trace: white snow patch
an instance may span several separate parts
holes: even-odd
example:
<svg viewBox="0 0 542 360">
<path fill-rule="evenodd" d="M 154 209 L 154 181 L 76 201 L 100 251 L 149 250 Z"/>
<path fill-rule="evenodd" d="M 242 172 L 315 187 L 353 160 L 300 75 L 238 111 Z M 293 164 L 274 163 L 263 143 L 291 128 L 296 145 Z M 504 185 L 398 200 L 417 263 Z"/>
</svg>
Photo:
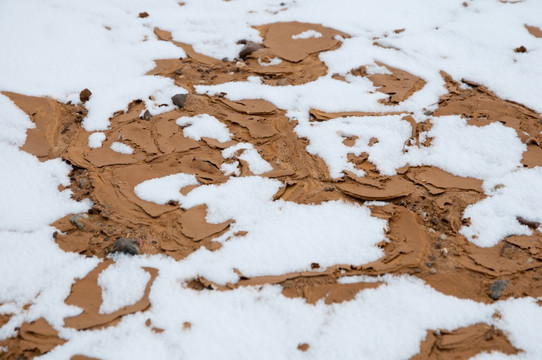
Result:
<svg viewBox="0 0 542 360">
<path fill-rule="evenodd" d="M 120 142 L 113 142 L 110 147 L 113 151 L 124 154 L 133 154 L 134 150 L 130 146 Z"/>
<path fill-rule="evenodd" d="M 292 36 L 291 38 L 295 40 L 300 39 L 319 38 L 323 36 L 320 32 L 313 30 L 307 30 L 303 32 Z"/>
<path fill-rule="evenodd" d="M 339 263 L 354 264 L 362 264 L 379 258 L 383 253 L 375 244 L 385 239 L 384 230 L 387 226 L 385 221 L 371 216 L 368 208 L 336 201 L 326 202 L 319 205 L 302 205 L 281 200 L 273 201 L 273 196 L 282 185 L 279 181 L 257 177 L 229 178 L 224 185 L 206 185 L 193 190 L 183 199 L 182 206 L 188 208 L 203 204 L 207 205 L 207 223 L 220 223 L 231 219 L 235 220 L 228 232 L 215 240 L 222 243 L 222 247 L 214 252 L 210 252 L 202 248 L 185 260 L 185 265 L 208 278 L 221 283 L 238 279 L 232 269 L 237 269 L 246 276 L 275 275 L 298 271 L 309 270 L 311 263 L 315 262 L 324 267 Z M 232 236 L 238 231 L 248 231 L 246 236 Z"/>
<path fill-rule="evenodd" d="M 0 230 L 17 231 L 34 231 L 50 224 L 59 218 L 72 213 L 86 212 L 93 203 L 87 199 L 81 202 L 77 202 L 71 199 L 72 192 L 68 189 L 61 191 L 57 190 L 59 185 L 68 186 L 70 182 L 68 176 L 71 167 L 59 159 L 55 159 L 41 162 L 34 156 L 19 150 L 15 147 L 0 142 L 0 161 L 2 168 L 0 175 L 0 197 L 1 201 L 0 212 Z"/>
<path fill-rule="evenodd" d="M 182 126 L 184 136 L 199 141 L 202 137 L 206 137 L 215 139 L 222 143 L 231 140 L 231 135 L 226 125 L 221 122 L 213 116 L 206 114 L 199 114 L 192 117 L 182 117 L 176 120 L 177 125 Z"/>
<path fill-rule="evenodd" d="M 105 133 L 101 132 L 97 132 L 90 134 L 88 138 L 88 146 L 91 148 L 99 148 L 102 146 L 102 142 L 105 141 L 106 137 Z"/>
<path fill-rule="evenodd" d="M 531 169 L 522 169 L 484 183 L 485 192 L 490 196 L 477 203 L 468 206 L 464 211 L 463 218 L 470 218 L 470 226 L 464 226 L 460 232 L 476 245 L 486 247 L 493 246 L 505 237 L 511 235 L 532 235 L 532 230 L 528 227 L 519 223 L 516 217 L 521 217 L 529 221 L 542 223 L 542 176 L 542 167 L 538 167 Z"/>
<path fill-rule="evenodd" d="M 171 200 L 178 201 L 180 204 L 185 197 L 178 191 L 186 186 L 199 184 L 195 176 L 190 174 L 178 173 L 159 178 L 147 180 L 135 186 L 134 191 L 137 196 L 143 200 L 163 205 Z"/>
<path fill-rule="evenodd" d="M 443 116 L 432 119 L 433 126 L 427 133 L 427 137 L 432 138 L 431 145 L 427 147 L 410 147 L 407 159 L 412 166 L 433 165 L 456 175 L 464 177 L 472 177 L 485 180 L 501 176 L 518 168 L 521 164 L 522 155 L 526 148 L 517 135 L 514 129 L 505 126 L 500 123 L 494 123 L 481 127 L 467 125 L 466 120 L 458 116 Z"/>
<path fill-rule="evenodd" d="M 337 118 L 321 122 L 300 123 L 295 129 L 299 136 L 308 138 L 310 142 L 306 149 L 309 153 L 320 156 L 327 164 L 331 177 L 338 178 L 344 176 L 343 171 L 349 171 L 359 176 L 364 176 L 364 171 L 355 168 L 354 164 L 348 161 L 347 154 L 358 156 L 365 151 L 369 156 L 369 161 L 375 165 L 383 175 L 396 175 L 395 169 L 402 167 L 407 163 L 403 155 L 404 142 L 411 136 L 411 125 L 398 115 L 390 116 L 368 117 L 353 117 Z M 358 137 L 354 145 L 350 147 L 343 144 L 344 139 L 354 136 Z M 370 138 L 375 138 L 379 141 L 369 147 Z"/>
<path fill-rule="evenodd" d="M 117 258 L 115 263 L 100 273 L 97 282 L 102 289 L 102 303 L 98 313 L 105 314 L 114 312 L 126 306 L 133 305 L 142 297 L 147 284 L 151 277 L 149 273 L 125 256 Z"/>
<path fill-rule="evenodd" d="M 267 62 L 263 62 L 259 57 L 258 60 L 258 64 L 261 66 L 270 66 L 277 65 L 283 62 L 282 61 L 280 58 L 276 57 L 273 58 L 269 60 L 271 61 Z"/>
<path fill-rule="evenodd" d="M 1 127 L 0 136 L 0 143 L 5 143 L 14 146 L 21 146 L 25 143 L 27 129 L 35 128 L 34 124 L 27 115 L 12 102 L 8 97 L 3 95 L 0 92 L 0 123 Z"/>
<path fill-rule="evenodd" d="M 239 143 L 222 150 L 222 156 L 226 159 L 230 159 L 236 157 L 247 162 L 250 170 L 253 173 L 257 175 L 270 171 L 273 169 L 271 165 L 261 157 L 261 156 L 251 143 Z M 238 151 L 242 151 L 241 155 L 236 155 Z"/>
<path fill-rule="evenodd" d="M 231 163 L 225 163 L 221 164 L 221 171 L 227 176 L 233 175 L 238 176 L 240 175 L 239 162 L 235 161 Z"/>
<path fill-rule="evenodd" d="M 136 16 L 138 11 L 131 2 L 99 0 L 91 4 L 82 2 L 74 3 L 63 0 L 48 2 L 33 1 L 22 5 L 16 1 L 3 1 L 0 5 L 0 42 L 0 48 L 9 50 L 9 56 L 0 57 L 0 90 L 39 96 L 50 96 L 64 102 L 79 103 L 79 91 L 88 88 L 93 92 L 92 97 L 85 104 L 89 112 L 83 123 L 86 131 L 103 130 L 109 125 L 108 118 L 116 111 L 126 109 L 128 103 L 135 99 L 142 99 L 153 114 L 173 109 L 170 98 L 174 94 L 184 90 L 174 85 L 174 81 L 165 77 L 144 75 L 155 67 L 154 59 L 167 58 L 178 58 L 185 55 L 183 50 L 169 42 L 159 41 L 153 33 L 153 28 Z M 174 2 L 160 1 L 164 12 L 179 6 Z M 49 54 L 40 58 L 40 67 L 35 64 L 35 54 Z M 155 101 L 149 100 L 149 95 L 154 95 Z M 158 107 L 164 103 L 171 105 L 167 107 Z M 8 34 L 19 33 L 20 37 Z M 74 43 L 85 45 L 74 47 Z M 145 7 L 143 3 L 136 7 Z"/>
</svg>

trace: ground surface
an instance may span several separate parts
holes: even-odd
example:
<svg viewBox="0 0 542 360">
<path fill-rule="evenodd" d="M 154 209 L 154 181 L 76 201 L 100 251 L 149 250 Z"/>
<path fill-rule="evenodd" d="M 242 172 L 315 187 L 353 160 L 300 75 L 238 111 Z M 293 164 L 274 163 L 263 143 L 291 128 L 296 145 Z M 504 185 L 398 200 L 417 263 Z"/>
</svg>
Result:
<svg viewBox="0 0 542 360">
<path fill-rule="evenodd" d="M 56 10 L 45 9 L 48 18 L 67 14 L 83 20 L 79 31 L 101 26 L 95 45 L 125 61 L 124 68 L 94 52 L 82 61 L 89 74 L 54 53 L 45 56 L 67 64 L 65 69 L 44 61 L 61 85 L 46 82 L 49 75 L 24 71 L 22 44 L 33 44 L 29 28 L 21 43 L 1 39 L 15 54 L 0 67 L 14 69 L 0 81 L 2 188 L 0 304 L 0 357 L 11 360 L 42 356 L 46 359 L 193 358 L 532 359 L 541 358 L 542 290 L 542 150 L 541 73 L 533 64 L 542 59 L 542 24 L 531 15 L 541 7 L 533 2 L 448 2 L 440 6 L 406 1 L 381 24 L 365 14 L 361 23 L 347 14 L 362 10 L 350 3 L 330 11 L 325 3 L 246 4 L 242 2 L 216 2 L 208 14 L 195 4 L 101 4 L 101 12 L 58 2 Z M 8 2 L 2 6 L 16 19 L 24 9 Z M 53 30 L 45 40 L 65 55 Z M 380 15 L 384 8 L 366 3 L 365 11 Z M 136 255 L 122 254 L 124 238 Z M 485 56 L 466 59 L 483 47 Z M 487 19 L 507 19 L 499 27 Z M 467 31 L 480 25 L 483 35 Z M 428 12 L 422 20 L 413 15 Z M 72 71 L 78 76 L 61 78 Z"/>
</svg>

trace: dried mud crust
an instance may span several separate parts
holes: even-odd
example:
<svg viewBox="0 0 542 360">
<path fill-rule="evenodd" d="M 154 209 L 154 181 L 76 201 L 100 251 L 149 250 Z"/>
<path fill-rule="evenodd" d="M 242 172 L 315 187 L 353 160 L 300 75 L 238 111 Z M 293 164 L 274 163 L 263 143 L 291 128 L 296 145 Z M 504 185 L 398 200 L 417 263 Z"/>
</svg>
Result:
<svg viewBox="0 0 542 360">
<path fill-rule="evenodd" d="M 110 119 L 111 125 L 101 148 L 88 148 L 88 133 L 79 125 L 87 111 L 80 105 L 61 104 L 53 100 L 6 93 L 36 123 L 36 128 L 28 130 L 26 143 L 21 149 L 37 156 L 43 161 L 60 156 L 73 166 L 70 189 L 77 200 L 90 199 L 95 203 L 86 215 L 73 218 L 73 214 L 54 222 L 56 243 L 63 249 L 90 256 L 106 257 L 118 237 L 142 239 L 141 254 L 165 254 L 180 261 L 202 246 L 212 251 L 221 248 L 213 239 L 226 231 L 231 223 L 207 224 L 205 205 L 184 211 L 175 202 L 159 205 L 142 200 L 135 195 L 133 187 L 146 180 L 181 172 L 195 175 L 200 184 L 220 184 L 229 180 L 220 169 L 221 165 L 232 160 L 222 158 L 221 150 L 237 143 L 250 143 L 274 169 L 260 176 L 279 179 L 285 185 L 274 197 L 307 205 L 338 199 L 359 205 L 372 200 L 386 200 L 388 205 L 370 207 L 373 215 L 388 220 L 387 242 L 379 244 L 386 255 L 377 261 L 363 265 L 341 264 L 324 269 L 314 262 L 311 271 L 274 276 L 248 278 L 240 274 L 240 282 L 222 286 L 201 278 L 191 280 L 184 285 L 196 290 L 230 290 L 241 286 L 280 284 L 286 297 L 304 297 L 310 304 L 322 299 L 327 304 L 352 300 L 359 291 L 380 286 L 380 282 L 340 284 L 338 278 L 354 275 L 410 274 L 421 279 L 442 293 L 489 303 L 495 298 L 492 286 L 497 281 L 507 286 L 499 290 L 498 298 L 529 296 L 542 296 L 542 235 L 508 237 L 492 248 L 478 248 L 457 232 L 469 219 L 462 219 L 464 208 L 485 198 L 479 180 L 458 177 L 434 167 L 404 167 L 394 176 L 381 176 L 365 154 L 356 157 L 350 154 L 348 159 L 367 174 L 362 179 L 349 172 L 340 180 L 331 180 L 325 162 L 304 150 L 309 142 L 296 136 L 294 122 L 289 121 L 284 111 L 263 100 L 230 101 L 222 96 L 194 95 L 194 85 L 244 80 L 251 75 L 261 76 L 264 83 L 275 86 L 305 83 L 325 74 L 327 70 L 317 57 L 319 51 L 333 49 L 338 43 L 309 47 L 301 59 L 286 53 L 279 65 L 265 66 L 259 62 L 280 56 L 272 41 L 264 41 L 261 48 L 234 62 L 221 61 L 198 54 L 188 45 L 178 43 L 187 53 L 187 58 L 156 61 L 157 67 L 148 74 L 171 77 L 190 92 L 184 107 L 163 114 L 141 118 L 146 108 L 141 100 L 134 101 Z M 526 168 L 542 165 L 540 115 L 521 105 L 500 99 L 483 86 L 464 80 L 462 85 L 443 72 L 449 93 L 441 97 L 433 116 L 457 114 L 468 119 L 469 124 L 481 126 L 496 121 L 515 129 L 528 148 L 522 161 Z M 427 358 L 467 358 L 483 350 L 498 350 L 508 353 L 516 352 L 504 335 L 482 323 L 448 333 L 429 331 L 420 352 Z M 114 325 L 123 315 L 148 308 L 148 291 L 156 274 L 155 269 L 145 268 L 151 275 L 145 296 L 132 308 L 103 317 L 95 306 L 101 303 L 101 293 L 96 278 L 111 262 L 106 260 L 84 278 L 76 282 L 66 302 L 85 308 L 78 318 L 65 319 L 67 325 L 81 330 Z M 208 138 L 197 141 L 187 138 L 175 120 L 182 116 L 192 116 L 203 113 L 212 115 L 225 124 L 233 139 L 225 144 Z M 401 70 L 388 67 L 392 74 L 369 78 L 387 95 L 391 104 L 403 101 L 424 85 L 422 80 Z M 51 349 L 35 347 L 25 350 L 18 346 L 26 334 L 22 328 L 17 338 L 0 342 L 0 346 L 8 346 L 10 356 L 19 352 L 30 358 Z M 419 146 L 429 146 L 430 139 L 420 145 L 419 134 L 430 129 L 430 120 L 418 124 L 407 114 L 401 114 L 413 127 L 411 140 Z M 311 121 L 324 121 L 342 116 L 377 115 L 357 112 L 327 113 L 314 109 L 310 111 Z M 42 338 L 49 337 L 54 347 L 63 341 L 45 325 L 31 327 Z M 284 38 L 308 28 L 297 23 L 275 31 Z M 134 149 L 133 154 L 119 154 L 109 148 L 114 141 L 122 141 Z M 253 175 L 246 162 L 240 159 L 240 177 Z M 155 28 L 156 36 L 165 41 L 172 41 L 169 33 Z M 269 25 L 259 29 L 264 38 L 274 27 Z M 180 189 L 185 195 L 198 185 Z M 345 138 L 343 143 L 353 145 L 354 138 Z M 361 67 L 354 75 L 367 76 Z"/>
</svg>

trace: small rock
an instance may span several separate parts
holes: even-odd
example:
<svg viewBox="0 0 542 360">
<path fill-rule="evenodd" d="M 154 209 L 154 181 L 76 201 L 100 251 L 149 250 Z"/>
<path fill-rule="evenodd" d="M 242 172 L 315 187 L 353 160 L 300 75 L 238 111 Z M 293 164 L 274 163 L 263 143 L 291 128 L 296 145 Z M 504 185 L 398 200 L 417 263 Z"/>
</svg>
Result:
<svg viewBox="0 0 542 360">
<path fill-rule="evenodd" d="M 136 238 L 118 238 L 115 242 L 113 246 L 113 252 L 119 252 L 128 254 L 133 255 L 139 255 L 140 253 L 140 247 L 139 249 L 140 241 Z"/>
<path fill-rule="evenodd" d="M 448 253 L 448 249 L 447 248 L 443 248 L 441 251 L 441 255 L 444 257 L 447 257 L 449 252 Z"/>
<path fill-rule="evenodd" d="M 184 106 L 186 102 L 188 94 L 176 94 L 171 98 L 172 102 L 180 108 L 184 108 Z"/>
<path fill-rule="evenodd" d="M 435 268 L 430 268 L 429 271 L 430 274 L 435 274 L 437 272 Z"/>
<path fill-rule="evenodd" d="M 85 88 L 85 89 L 81 91 L 79 96 L 82 103 L 84 103 L 89 100 L 92 94 L 92 93 L 89 89 Z"/>
<path fill-rule="evenodd" d="M 439 234 L 439 238 L 441 241 L 445 241 L 447 239 L 447 235 L 445 234 L 441 234 L 440 236 Z"/>
<path fill-rule="evenodd" d="M 435 245 L 436 250 L 437 249 L 441 249 L 442 245 L 442 243 L 441 242 L 437 242 Z"/>
<path fill-rule="evenodd" d="M 496 280 L 489 288 L 490 292 L 490 296 L 493 300 L 497 300 L 501 297 L 501 292 L 506 288 L 509 282 L 509 280 Z"/>
<path fill-rule="evenodd" d="M 150 120 L 152 116 L 151 114 L 147 109 L 142 116 L 142 119 L 145 120 Z"/>
<path fill-rule="evenodd" d="M 514 52 L 519 53 L 525 53 L 527 52 L 527 48 L 526 50 L 525 45 L 524 47 L 523 45 L 519 47 L 515 49 L 514 48 Z"/>
<path fill-rule="evenodd" d="M 243 69 L 247 67 L 247 66 L 244 62 L 238 61 L 237 61 L 235 65 L 237 69 Z"/>
<path fill-rule="evenodd" d="M 182 75 L 182 68 L 180 68 L 178 69 L 174 72 L 176 75 Z"/>
<path fill-rule="evenodd" d="M 433 265 L 433 263 L 431 262 L 427 262 L 426 265 L 427 267 L 431 268 Z"/>
<path fill-rule="evenodd" d="M 531 257 L 530 257 L 525 261 L 528 263 L 532 263 L 533 262 L 533 258 Z"/>
<path fill-rule="evenodd" d="M 319 269 L 320 267 L 321 266 L 317 263 L 311 263 L 311 269 Z"/>
<path fill-rule="evenodd" d="M 139 12 L 139 17 L 141 18 L 145 18 L 149 16 L 150 15 L 146 12 L 141 12 L 140 14 Z"/>
<path fill-rule="evenodd" d="M 241 50 L 239 54 L 239 57 L 243 59 L 245 58 L 252 53 L 260 48 L 260 45 L 252 41 L 246 41 L 245 45 Z"/>
<path fill-rule="evenodd" d="M 78 229 L 81 230 L 84 228 L 84 224 L 80 222 L 80 219 L 88 219 L 88 215 L 84 213 L 79 213 L 81 214 L 77 214 L 70 217 L 70 223 L 71 223 L 76 226 L 77 226 Z"/>
</svg>

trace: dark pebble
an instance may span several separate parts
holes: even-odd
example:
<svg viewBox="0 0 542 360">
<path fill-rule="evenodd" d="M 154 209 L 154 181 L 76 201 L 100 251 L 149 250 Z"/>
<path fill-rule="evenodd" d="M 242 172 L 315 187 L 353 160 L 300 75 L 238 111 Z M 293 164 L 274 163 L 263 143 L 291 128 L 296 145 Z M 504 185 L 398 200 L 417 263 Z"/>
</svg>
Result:
<svg viewBox="0 0 542 360">
<path fill-rule="evenodd" d="M 493 300 L 497 300 L 501 297 L 501 292 L 506 288 L 509 282 L 509 280 L 496 280 L 489 288 L 490 292 L 490 296 Z"/>
<path fill-rule="evenodd" d="M 89 100 L 92 94 L 92 92 L 88 89 L 86 88 L 80 92 L 80 101 L 84 103 Z"/>
<path fill-rule="evenodd" d="M 138 239 L 136 238 L 118 238 L 115 242 L 113 246 L 113 252 L 119 252 L 128 254 L 133 255 L 138 255 L 140 252 L 138 243 L 139 243 Z"/>
<path fill-rule="evenodd" d="M 239 54 L 239 57 L 243 59 L 255 51 L 259 49 L 260 45 L 252 41 L 247 41 L 245 45 L 241 50 Z"/>
<path fill-rule="evenodd" d="M 527 52 L 527 48 L 526 50 L 525 46 L 521 46 L 519 47 L 515 49 L 514 48 L 514 52 L 519 53 L 525 53 Z"/>
<path fill-rule="evenodd" d="M 426 265 L 427 267 L 431 268 L 433 265 L 433 263 L 431 262 L 427 262 Z"/>
<path fill-rule="evenodd" d="M 142 118 L 144 120 L 150 120 L 152 116 L 151 113 L 147 110 L 146 110 L 143 115 Z"/>
<path fill-rule="evenodd" d="M 175 73 L 177 75 L 181 75 L 182 73 L 182 68 L 180 68 L 176 70 Z"/>
<path fill-rule="evenodd" d="M 183 108 L 186 102 L 186 101 L 188 94 L 176 94 L 171 98 L 172 102 L 180 108 Z"/>
</svg>

